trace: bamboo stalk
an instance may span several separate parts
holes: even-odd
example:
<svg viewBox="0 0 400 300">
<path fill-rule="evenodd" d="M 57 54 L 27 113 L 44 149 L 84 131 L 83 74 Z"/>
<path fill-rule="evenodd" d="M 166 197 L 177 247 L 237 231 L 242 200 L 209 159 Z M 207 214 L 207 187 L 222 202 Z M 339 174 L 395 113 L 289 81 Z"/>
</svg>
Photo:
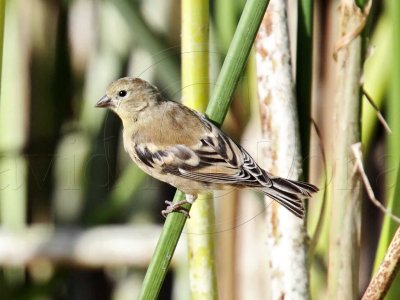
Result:
<svg viewBox="0 0 400 300">
<path fill-rule="evenodd" d="M 296 180 L 301 176 L 301 161 L 300 138 L 298 128 L 298 120 L 290 53 L 289 36 L 286 13 L 287 5 L 285 0 L 272 0 L 266 13 L 256 41 L 256 54 L 258 85 L 258 90 L 260 105 L 263 134 L 265 139 L 269 142 L 266 148 L 266 169 L 275 175 Z M 267 242 L 268 272 L 269 276 L 270 294 L 270 299 L 309 299 L 309 281 L 307 263 L 307 246 L 305 222 L 294 216 L 284 208 L 271 202 L 271 198 L 266 198 Z"/>
<path fill-rule="evenodd" d="M 181 16 L 182 20 L 182 32 L 181 36 L 182 42 L 182 103 L 200 112 L 204 112 L 207 106 L 209 95 L 209 72 L 208 68 L 209 56 L 208 44 L 209 36 L 209 8 L 208 1 L 200 0 L 196 0 L 192 1 L 184 0 L 182 4 Z"/>
<path fill-rule="evenodd" d="M 363 58 L 363 37 L 359 34 L 367 16 L 353 1 L 343 0 L 340 7 L 340 36 L 336 47 L 338 74 L 336 101 L 336 137 L 334 147 L 335 151 L 334 174 L 332 189 L 331 218 L 329 260 L 328 287 L 329 299 L 358 299 L 358 288 L 361 218 L 360 202 L 361 198 L 361 182 L 359 176 L 353 173 L 354 159 L 351 150 L 353 144 L 360 142 L 360 108 L 361 98 L 360 81 Z"/>
<path fill-rule="evenodd" d="M 209 71 L 208 67 L 209 57 L 209 52 L 208 48 L 209 40 L 209 5 L 208 1 L 200 0 L 182 0 L 181 18 L 182 20 L 182 103 L 200 112 L 204 112 L 208 102 L 209 96 Z M 215 230 L 214 226 L 215 222 L 213 199 L 212 194 L 200 194 L 198 198 L 191 209 L 191 217 L 187 222 L 188 237 L 189 269 L 191 299 L 217 299 L 218 295 L 215 264 L 214 234 Z"/>
<path fill-rule="evenodd" d="M 230 47 L 219 76 L 209 104 L 206 111 L 209 118 L 218 124 L 222 124 L 230 104 L 231 98 L 242 71 L 255 38 L 256 34 L 269 1 L 248 0 L 247 1 Z M 170 214 L 167 218 L 153 257 L 146 274 L 139 299 L 156 299 L 158 295 L 176 246 L 186 220 L 185 216 L 181 214 Z M 182 193 L 178 192 L 174 198 L 174 202 L 178 201 L 182 199 Z"/>
</svg>

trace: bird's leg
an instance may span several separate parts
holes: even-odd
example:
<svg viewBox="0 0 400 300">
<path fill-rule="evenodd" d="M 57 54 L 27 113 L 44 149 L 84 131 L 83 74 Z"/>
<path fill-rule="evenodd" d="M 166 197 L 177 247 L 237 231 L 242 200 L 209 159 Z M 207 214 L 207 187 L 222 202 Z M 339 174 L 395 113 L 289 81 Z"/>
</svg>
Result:
<svg viewBox="0 0 400 300">
<path fill-rule="evenodd" d="M 189 204 L 193 204 L 197 197 L 197 195 L 186 194 L 186 199 L 184 200 L 179 201 L 175 203 L 171 201 L 165 201 L 166 205 L 167 203 L 168 205 L 165 210 L 161 210 L 161 214 L 166 218 L 168 214 L 174 212 L 178 212 L 183 214 L 187 217 L 190 218 L 189 211 L 187 208 L 183 207 L 182 206 L 189 203 Z"/>
</svg>

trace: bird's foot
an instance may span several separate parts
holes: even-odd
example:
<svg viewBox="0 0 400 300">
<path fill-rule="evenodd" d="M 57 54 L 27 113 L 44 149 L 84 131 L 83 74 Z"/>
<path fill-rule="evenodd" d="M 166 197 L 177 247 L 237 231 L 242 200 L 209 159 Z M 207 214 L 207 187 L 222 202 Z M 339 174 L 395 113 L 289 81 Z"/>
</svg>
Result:
<svg viewBox="0 0 400 300">
<path fill-rule="evenodd" d="M 168 205 L 165 210 L 162 210 L 161 213 L 166 219 L 167 215 L 173 212 L 177 212 L 182 213 L 185 217 L 190 218 L 189 211 L 190 210 L 182 206 L 185 204 L 191 203 L 186 200 L 183 200 L 175 203 L 167 200 L 167 201 L 164 202 Z"/>
</svg>

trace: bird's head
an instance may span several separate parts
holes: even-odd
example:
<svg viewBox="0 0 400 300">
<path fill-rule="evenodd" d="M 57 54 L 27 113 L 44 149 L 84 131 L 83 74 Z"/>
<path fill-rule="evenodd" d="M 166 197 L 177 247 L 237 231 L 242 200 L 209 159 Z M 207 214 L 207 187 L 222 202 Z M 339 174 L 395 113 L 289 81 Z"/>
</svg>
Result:
<svg viewBox="0 0 400 300">
<path fill-rule="evenodd" d="M 105 95 L 96 103 L 95 107 L 109 108 L 119 115 L 122 119 L 133 116 L 147 107 L 161 100 L 161 96 L 157 88 L 145 81 L 139 78 L 124 77 L 113 82 L 107 87 Z"/>
</svg>

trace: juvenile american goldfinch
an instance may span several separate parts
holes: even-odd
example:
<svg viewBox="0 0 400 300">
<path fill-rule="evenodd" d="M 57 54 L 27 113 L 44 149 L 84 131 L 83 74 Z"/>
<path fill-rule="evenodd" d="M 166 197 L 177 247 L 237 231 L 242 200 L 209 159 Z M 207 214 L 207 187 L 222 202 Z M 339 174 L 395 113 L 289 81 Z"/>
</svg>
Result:
<svg viewBox="0 0 400 300">
<path fill-rule="evenodd" d="M 249 153 L 230 138 L 204 116 L 197 112 L 181 104 L 168 100 L 160 94 L 157 88 L 142 79 L 125 77 L 117 80 L 109 85 L 104 96 L 97 102 L 96 107 L 106 107 L 111 109 L 121 118 L 123 125 L 123 136 L 124 146 L 133 161 L 145 172 L 155 178 L 168 183 L 174 186 L 186 194 L 186 199 L 174 204 L 166 200 L 168 207 L 162 211 L 163 216 L 175 211 L 185 212 L 181 205 L 193 202 L 201 191 L 220 189 L 228 187 L 249 188 L 261 191 L 285 207 L 298 217 L 302 218 L 304 214 L 302 198 L 309 197 L 319 189 L 311 184 L 276 177 L 259 167 Z"/>
</svg>

